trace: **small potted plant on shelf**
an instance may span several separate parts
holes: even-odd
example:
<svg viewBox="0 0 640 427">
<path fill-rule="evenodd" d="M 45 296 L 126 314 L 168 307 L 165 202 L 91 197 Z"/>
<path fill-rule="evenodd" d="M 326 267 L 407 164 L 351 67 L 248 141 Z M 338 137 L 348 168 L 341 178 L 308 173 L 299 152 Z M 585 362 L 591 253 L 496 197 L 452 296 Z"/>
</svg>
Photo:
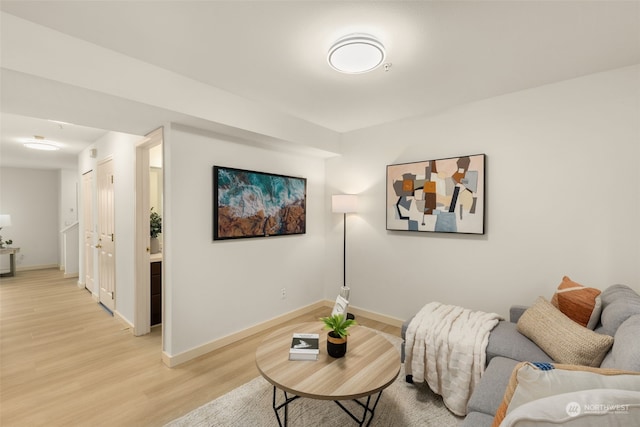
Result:
<svg viewBox="0 0 640 427">
<path fill-rule="evenodd" d="M 347 346 L 347 336 L 349 335 L 348 328 L 356 324 L 355 320 L 346 318 L 343 314 L 337 314 L 330 316 L 319 319 L 325 324 L 325 329 L 329 330 L 327 337 L 327 353 L 334 358 L 338 358 L 342 357 L 346 354 Z"/>
<path fill-rule="evenodd" d="M 162 220 L 160 215 L 151 208 L 150 213 L 150 253 L 154 254 L 160 252 L 159 245 L 159 241 L 157 237 L 162 231 Z"/>
</svg>

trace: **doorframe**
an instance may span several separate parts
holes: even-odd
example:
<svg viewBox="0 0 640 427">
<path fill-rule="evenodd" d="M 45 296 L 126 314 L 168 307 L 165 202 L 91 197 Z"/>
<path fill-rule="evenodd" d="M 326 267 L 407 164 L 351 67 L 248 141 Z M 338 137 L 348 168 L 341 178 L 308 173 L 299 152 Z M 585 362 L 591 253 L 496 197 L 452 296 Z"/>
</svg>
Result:
<svg viewBox="0 0 640 427">
<path fill-rule="evenodd" d="M 112 255 L 113 259 L 113 273 L 112 308 L 103 302 L 102 295 L 103 283 L 101 279 L 103 273 L 103 269 L 101 265 L 101 251 L 97 250 L 97 274 L 98 278 L 97 285 L 97 289 L 98 303 L 109 311 L 112 315 L 116 315 L 117 299 L 118 292 L 117 288 L 116 271 L 117 267 L 116 260 L 116 249 L 114 242 Z M 101 241 L 100 232 L 101 231 L 100 210 L 101 203 L 100 200 L 100 188 L 101 168 L 109 162 L 111 165 L 112 178 L 115 176 L 114 155 L 110 155 L 97 162 L 96 169 L 96 192 L 97 210 L 95 216 L 97 223 L 97 231 L 98 245 Z M 113 228 L 112 243 L 116 233 L 115 226 L 115 187 L 112 187 L 113 195 L 113 202 L 111 214 L 113 218 Z M 95 274 L 94 281 L 95 283 Z"/>
<path fill-rule="evenodd" d="M 149 194 L 150 190 L 149 169 L 149 150 L 154 147 L 163 143 L 163 126 L 146 135 L 136 146 L 136 165 L 135 188 L 136 192 L 135 211 L 134 247 L 135 251 L 135 265 L 134 320 L 133 335 L 138 336 L 150 333 L 150 234 L 149 213 L 150 207 Z M 164 318 L 164 297 L 163 299 L 163 320 Z M 164 154 L 163 156 L 163 176 L 164 174 Z M 164 295 L 164 282 L 162 291 Z M 164 274 L 164 264 L 162 270 Z"/>
<path fill-rule="evenodd" d="M 94 209 L 94 186 L 97 173 L 94 169 L 91 169 L 81 174 L 81 194 L 82 206 L 81 204 L 82 214 L 81 218 L 83 227 L 81 231 L 82 247 L 84 250 L 81 262 L 84 268 L 83 277 L 79 277 L 78 286 L 88 290 L 93 296 L 95 285 L 95 243 L 96 229 L 95 225 L 96 221 L 94 216 L 97 209 Z M 87 249 L 87 227 L 90 227 L 90 243 Z M 85 177 L 89 177 L 91 182 L 88 188 L 85 184 Z M 91 283 L 87 282 L 88 272 L 89 268 L 91 272 Z M 87 212 L 87 204 L 89 207 L 89 212 Z"/>
</svg>

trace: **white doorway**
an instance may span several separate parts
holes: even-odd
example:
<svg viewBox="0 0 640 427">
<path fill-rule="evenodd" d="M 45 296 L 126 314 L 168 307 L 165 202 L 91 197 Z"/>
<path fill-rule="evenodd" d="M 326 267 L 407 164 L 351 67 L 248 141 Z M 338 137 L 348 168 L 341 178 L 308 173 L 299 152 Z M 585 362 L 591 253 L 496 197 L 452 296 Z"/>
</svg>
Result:
<svg viewBox="0 0 640 427">
<path fill-rule="evenodd" d="M 152 323 L 161 325 L 163 314 L 163 306 L 162 302 L 163 294 L 162 278 L 164 270 L 164 259 L 162 249 L 166 242 L 161 233 L 158 237 L 161 252 L 151 254 L 151 233 L 150 216 L 152 211 L 164 218 L 163 201 L 163 160 L 162 156 L 163 148 L 163 129 L 159 128 L 149 134 L 136 146 L 136 217 L 135 242 L 136 264 L 135 304 L 134 321 L 134 335 L 138 336 L 148 334 L 151 330 Z"/>
<path fill-rule="evenodd" d="M 99 302 L 113 314 L 115 311 L 115 296 L 116 292 L 115 273 L 115 220 L 114 197 L 114 177 L 113 158 L 108 158 L 98 164 L 97 171 L 97 196 L 98 224 L 98 243 L 96 247 L 98 250 L 98 258 Z"/>
</svg>

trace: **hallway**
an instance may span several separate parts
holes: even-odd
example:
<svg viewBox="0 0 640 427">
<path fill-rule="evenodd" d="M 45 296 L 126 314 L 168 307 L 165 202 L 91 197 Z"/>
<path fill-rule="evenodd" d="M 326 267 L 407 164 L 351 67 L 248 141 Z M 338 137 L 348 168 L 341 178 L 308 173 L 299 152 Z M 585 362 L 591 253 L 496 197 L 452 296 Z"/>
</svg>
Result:
<svg viewBox="0 0 640 427">
<path fill-rule="evenodd" d="M 76 278 L 64 279 L 62 272 L 56 269 L 19 272 L 14 278 L 3 278 L 0 283 L 0 395 L 2 411 L 0 425 L 127 425 L 158 424 L 162 418 L 172 418 L 171 409 L 150 404 L 153 393 L 158 391 L 160 385 L 180 375 L 180 371 L 174 372 L 163 365 L 160 359 L 161 337 L 160 329 L 145 337 L 133 337 L 127 326 L 106 313 L 91 297 L 87 291 L 77 287 Z"/>
<path fill-rule="evenodd" d="M 160 426 L 258 376 L 254 361 L 254 349 L 259 338 L 247 339 L 172 369 L 161 362 L 161 328 L 153 328 L 150 335 L 135 338 L 126 325 L 108 314 L 93 300 L 89 292 L 77 287 L 76 278 L 64 279 L 61 270 L 20 271 L 14 278 L 3 278 L 0 283 L 0 422 L 2 426 Z M 245 356 L 237 357 L 238 351 Z"/>
</svg>

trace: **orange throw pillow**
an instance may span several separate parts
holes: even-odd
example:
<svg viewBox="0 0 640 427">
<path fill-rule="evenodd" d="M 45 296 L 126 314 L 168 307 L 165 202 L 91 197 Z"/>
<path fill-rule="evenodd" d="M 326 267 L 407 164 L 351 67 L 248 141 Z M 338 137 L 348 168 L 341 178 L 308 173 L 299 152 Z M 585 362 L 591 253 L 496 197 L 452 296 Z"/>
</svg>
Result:
<svg viewBox="0 0 640 427">
<path fill-rule="evenodd" d="M 564 314 L 575 322 L 592 330 L 597 326 L 601 310 L 601 306 L 600 297 L 601 291 L 595 288 L 587 287 L 573 281 L 569 277 L 564 276 L 561 282 L 551 300 L 551 304 L 557 308 Z"/>
</svg>

